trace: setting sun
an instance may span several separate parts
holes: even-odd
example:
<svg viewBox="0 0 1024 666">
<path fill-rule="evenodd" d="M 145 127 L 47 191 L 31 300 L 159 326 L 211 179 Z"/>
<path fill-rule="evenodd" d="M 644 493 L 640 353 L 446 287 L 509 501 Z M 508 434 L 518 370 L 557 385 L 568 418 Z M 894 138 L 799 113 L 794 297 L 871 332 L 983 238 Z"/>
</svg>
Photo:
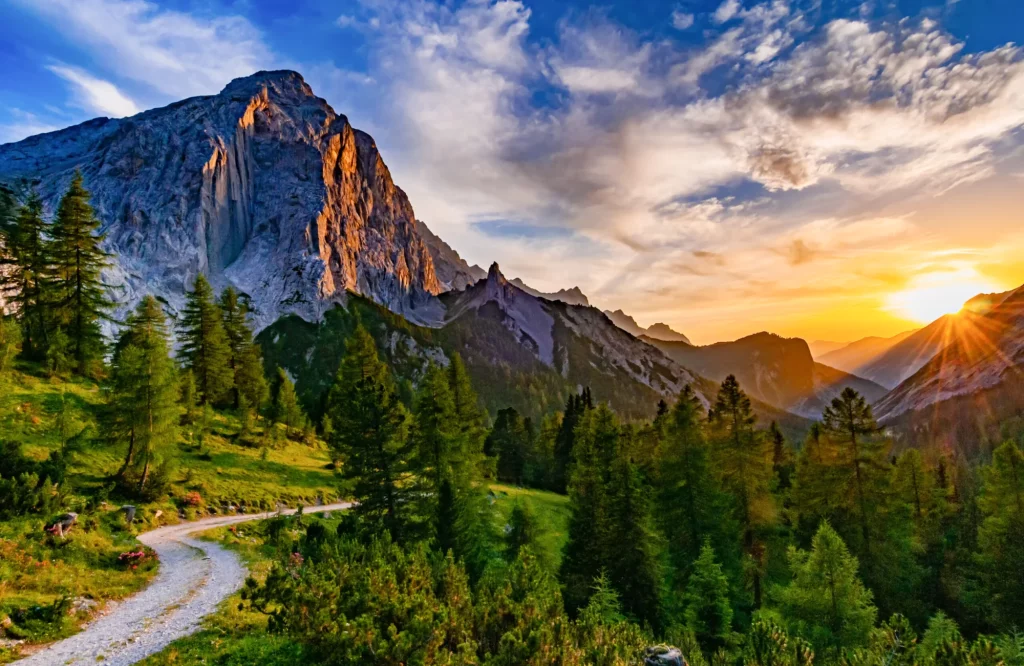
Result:
<svg viewBox="0 0 1024 666">
<path fill-rule="evenodd" d="M 887 300 L 887 309 L 905 317 L 923 324 L 929 323 L 944 315 L 959 312 L 966 301 L 979 294 L 999 290 L 991 284 L 977 279 L 955 280 L 948 277 L 940 283 L 930 281 L 891 295 Z"/>
</svg>

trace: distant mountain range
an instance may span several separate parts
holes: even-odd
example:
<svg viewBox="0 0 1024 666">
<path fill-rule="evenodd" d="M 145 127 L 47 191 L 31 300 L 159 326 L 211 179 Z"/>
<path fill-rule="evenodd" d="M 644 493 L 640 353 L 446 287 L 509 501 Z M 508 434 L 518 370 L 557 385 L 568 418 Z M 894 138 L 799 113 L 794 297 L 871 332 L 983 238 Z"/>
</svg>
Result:
<svg viewBox="0 0 1024 666">
<path fill-rule="evenodd" d="M 720 382 L 731 374 L 736 376 L 741 386 L 752 396 L 807 418 L 818 418 L 825 406 L 847 386 L 854 387 L 871 402 L 885 394 L 886 389 L 872 382 L 813 361 L 807 342 L 798 338 L 786 338 L 770 333 L 762 332 L 730 342 L 722 342 L 704 346 L 694 346 L 686 343 L 661 341 L 647 338 L 649 342 L 663 351 L 675 361 L 716 382 Z"/>
</svg>

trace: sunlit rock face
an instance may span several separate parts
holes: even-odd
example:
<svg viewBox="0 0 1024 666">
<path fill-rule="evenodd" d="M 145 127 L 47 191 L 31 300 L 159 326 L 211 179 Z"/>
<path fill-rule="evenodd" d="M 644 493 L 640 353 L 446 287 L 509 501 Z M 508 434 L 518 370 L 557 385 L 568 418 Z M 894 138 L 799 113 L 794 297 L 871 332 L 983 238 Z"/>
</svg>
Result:
<svg viewBox="0 0 1024 666">
<path fill-rule="evenodd" d="M 183 293 L 198 273 L 206 273 L 217 288 L 232 284 L 252 298 L 259 329 L 290 312 L 315 321 L 351 289 L 415 320 L 429 318 L 437 306 L 432 297 L 442 290 L 429 254 L 415 226 L 415 216 L 407 196 L 393 182 L 371 136 L 354 129 L 293 71 L 272 71 L 234 80 L 217 95 L 193 98 L 123 119 L 96 119 L 77 126 L 0 147 L 0 182 L 28 179 L 36 185 L 51 215 L 76 168 L 81 170 L 106 236 L 105 247 L 117 256 L 107 275 L 121 314 L 151 292 L 176 312 L 183 304 Z"/>
</svg>

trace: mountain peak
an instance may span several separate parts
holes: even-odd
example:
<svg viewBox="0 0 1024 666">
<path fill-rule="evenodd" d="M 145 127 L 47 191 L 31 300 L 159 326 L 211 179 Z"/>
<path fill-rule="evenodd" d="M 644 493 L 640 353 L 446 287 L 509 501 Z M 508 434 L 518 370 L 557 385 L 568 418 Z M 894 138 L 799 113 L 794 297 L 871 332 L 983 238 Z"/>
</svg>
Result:
<svg viewBox="0 0 1024 666">
<path fill-rule="evenodd" d="M 487 278 L 488 282 L 491 282 L 499 284 L 503 284 L 507 281 L 500 270 L 500 268 L 497 262 L 493 262 L 489 268 Z"/>
<path fill-rule="evenodd" d="M 271 87 L 279 91 L 297 93 L 307 96 L 314 96 L 313 92 L 300 73 L 292 70 L 264 70 L 245 77 L 240 77 L 229 82 L 219 94 L 226 96 L 239 97 L 250 97 L 260 92 L 263 88 Z"/>
</svg>

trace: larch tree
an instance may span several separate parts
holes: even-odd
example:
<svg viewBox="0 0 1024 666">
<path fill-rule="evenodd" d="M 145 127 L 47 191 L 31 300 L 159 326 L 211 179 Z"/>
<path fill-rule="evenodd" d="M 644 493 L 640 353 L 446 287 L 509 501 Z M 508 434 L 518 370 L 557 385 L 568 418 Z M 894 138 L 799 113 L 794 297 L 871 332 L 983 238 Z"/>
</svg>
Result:
<svg viewBox="0 0 1024 666">
<path fill-rule="evenodd" d="M 38 194 L 33 191 L 18 209 L 17 214 L 9 224 L 2 239 L 5 249 L 4 262 L 8 269 L 0 272 L 0 277 L 21 324 L 24 356 L 34 360 L 42 360 L 45 355 L 48 335 L 50 302 L 55 298 L 50 288 L 53 283 L 53 268 L 52 247 L 48 239 L 49 224 L 44 220 L 42 202 Z"/>
<path fill-rule="evenodd" d="M 979 502 L 984 518 L 978 532 L 978 552 L 976 559 L 978 573 L 989 604 L 989 621 L 1001 631 L 1024 626 L 1024 551 L 1024 454 L 1014 442 L 1006 442 L 994 451 L 991 465 L 984 471 L 984 482 Z"/>
<path fill-rule="evenodd" d="M 838 490 L 845 498 L 845 505 L 855 518 L 859 534 L 858 550 L 864 559 L 871 559 L 873 525 L 878 507 L 878 501 L 873 495 L 887 475 L 886 453 L 888 448 L 887 442 L 877 436 L 879 428 L 865 399 L 853 389 L 848 387 L 823 411 L 822 426 L 825 437 L 835 446 L 833 463 L 845 477 Z"/>
<path fill-rule="evenodd" d="M 779 591 L 778 600 L 784 617 L 789 621 L 792 632 L 810 641 L 816 650 L 838 659 L 843 651 L 866 646 L 877 615 L 870 591 L 866 589 L 858 576 L 858 560 L 849 551 L 840 536 L 824 521 L 815 535 L 809 552 L 791 547 L 789 553 L 790 565 L 793 572 L 793 581 Z"/>
<path fill-rule="evenodd" d="M 732 630 L 733 610 L 730 603 L 730 588 L 728 578 L 715 558 L 715 553 L 710 541 L 706 540 L 700 549 L 699 557 L 694 561 L 684 597 L 685 609 L 684 615 L 686 626 L 695 636 L 705 652 L 711 654 L 726 646 Z"/>
<path fill-rule="evenodd" d="M 395 385 L 388 368 L 379 358 L 376 346 L 370 334 L 360 325 L 349 340 L 334 384 L 328 396 L 327 410 L 334 425 L 332 436 L 328 443 L 337 458 L 343 461 L 342 473 L 358 503 L 352 510 L 372 531 L 388 530 L 396 541 L 402 542 L 409 538 L 419 519 L 411 514 L 415 505 L 415 488 L 411 482 L 414 473 L 412 450 L 408 437 L 409 415 L 398 398 Z"/>
<path fill-rule="evenodd" d="M 686 587 L 694 564 L 700 556 L 703 545 L 708 539 L 722 558 L 730 562 L 729 571 L 739 585 L 739 524 L 730 515 L 730 498 L 723 490 L 712 468 L 711 453 L 703 428 L 701 402 L 688 384 L 664 419 L 661 470 L 659 477 L 659 518 L 669 546 L 668 551 L 673 567 L 671 586 L 680 595 Z"/>
<path fill-rule="evenodd" d="M 222 404 L 229 399 L 234 383 L 233 373 L 230 366 L 231 348 L 224 327 L 221 311 L 215 302 L 212 288 L 204 275 L 200 274 L 196 277 L 192 291 L 186 293 L 186 302 L 178 328 L 180 347 L 179 353 L 185 368 L 193 373 L 198 397 L 202 404 Z"/>
<path fill-rule="evenodd" d="M 84 188 L 82 174 L 76 171 L 69 187 L 59 203 L 55 219 L 50 231 L 52 237 L 51 252 L 55 277 L 55 299 L 53 305 L 56 323 L 68 336 L 70 353 L 80 373 L 91 372 L 95 364 L 103 362 L 104 342 L 100 322 L 108 318 L 112 304 L 107 296 L 101 277 L 102 270 L 107 266 L 110 255 L 100 248 L 104 236 L 98 233 L 100 224 L 89 202 L 89 192 Z"/>
<path fill-rule="evenodd" d="M 763 595 L 762 582 L 765 559 L 765 546 L 759 537 L 759 531 L 774 520 L 776 510 L 770 488 L 773 473 L 772 464 L 772 443 L 755 427 L 756 421 L 749 398 L 740 388 L 735 376 L 729 375 L 722 384 L 709 415 L 709 425 L 715 453 L 715 469 L 725 488 L 733 497 L 742 532 L 742 543 L 750 576 L 754 608 L 760 607 Z"/>
<path fill-rule="evenodd" d="M 130 317 L 115 346 L 106 404 L 106 430 L 114 442 L 126 446 L 125 458 L 118 475 L 123 480 L 129 480 L 139 493 L 145 491 L 159 448 L 175 441 L 179 410 L 177 381 L 173 362 L 170 356 L 169 339 L 165 316 L 155 298 L 147 295 Z"/>
</svg>

